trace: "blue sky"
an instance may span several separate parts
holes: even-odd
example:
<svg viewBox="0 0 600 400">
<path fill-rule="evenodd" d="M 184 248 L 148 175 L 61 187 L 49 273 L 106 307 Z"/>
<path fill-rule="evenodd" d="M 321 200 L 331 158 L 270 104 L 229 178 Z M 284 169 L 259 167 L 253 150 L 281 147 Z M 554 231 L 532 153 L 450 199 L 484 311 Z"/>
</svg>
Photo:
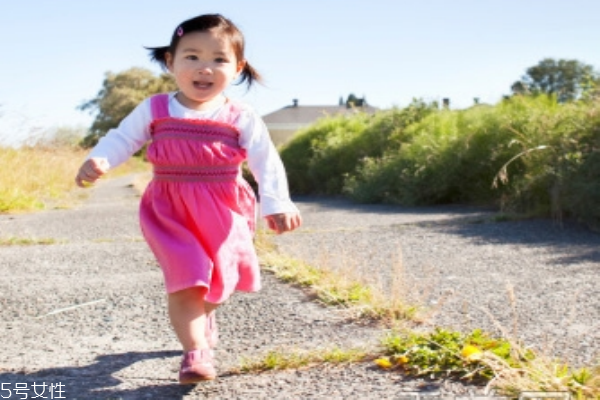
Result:
<svg viewBox="0 0 600 400">
<path fill-rule="evenodd" d="M 0 46 L 3 52 L 0 74 L 0 142 L 8 136 L 23 136 L 40 127 L 89 125 L 94 117 L 75 108 L 100 90 L 105 71 L 119 72 L 134 66 L 160 71 L 159 67 L 149 61 L 144 46 L 166 45 L 178 22 L 203 13 L 221 13 L 234 21 L 246 35 L 247 59 L 265 76 L 265 84 L 250 91 L 232 90 L 229 95 L 247 100 L 263 115 L 290 104 L 295 97 L 303 105 L 331 105 L 351 93 L 366 97 L 370 104 L 380 108 L 407 105 L 414 97 L 429 100 L 451 99 L 452 108 L 469 107 L 475 97 L 492 104 L 510 91 L 511 84 L 525 73 L 526 69 L 546 57 L 576 59 L 600 68 L 600 2 L 596 0 L 362 0 L 313 0 L 293 1 L 271 0 L 177 0 L 172 2 L 152 0 L 22 0 L 5 2 L 0 13 Z"/>
</svg>

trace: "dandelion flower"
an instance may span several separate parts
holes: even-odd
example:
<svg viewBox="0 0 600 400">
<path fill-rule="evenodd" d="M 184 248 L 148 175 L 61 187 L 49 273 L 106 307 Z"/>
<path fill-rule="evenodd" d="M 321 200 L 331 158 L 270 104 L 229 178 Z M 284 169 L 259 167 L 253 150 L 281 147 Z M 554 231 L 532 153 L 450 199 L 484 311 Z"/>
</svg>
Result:
<svg viewBox="0 0 600 400">
<path fill-rule="evenodd" d="M 400 356 L 398 357 L 397 358 L 397 362 L 400 364 L 404 364 L 408 363 L 409 360 L 408 357 L 404 356 Z"/>
<path fill-rule="evenodd" d="M 391 361 L 387 358 L 379 358 L 374 361 L 379 367 L 380 367 L 384 369 L 388 369 L 392 367 L 393 367 L 393 365 Z"/>
<path fill-rule="evenodd" d="M 483 354 L 481 350 L 475 346 L 471 345 L 468 345 L 464 346 L 461 352 L 461 356 L 464 358 L 469 361 L 473 361 L 480 360 Z"/>
</svg>

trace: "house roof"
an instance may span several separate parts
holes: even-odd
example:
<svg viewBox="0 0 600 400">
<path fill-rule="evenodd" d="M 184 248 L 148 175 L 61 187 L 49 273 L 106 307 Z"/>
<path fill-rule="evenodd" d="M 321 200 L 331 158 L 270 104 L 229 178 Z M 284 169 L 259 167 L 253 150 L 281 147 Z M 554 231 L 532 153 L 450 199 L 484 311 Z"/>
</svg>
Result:
<svg viewBox="0 0 600 400">
<path fill-rule="evenodd" d="M 310 106 L 290 105 L 263 116 L 263 119 L 266 124 L 288 124 L 301 125 L 310 124 L 314 122 L 318 119 L 329 115 L 350 114 L 357 112 L 357 110 L 372 113 L 378 109 L 370 106 L 360 107 L 355 109 L 346 107 L 345 105 L 327 106 Z"/>
</svg>

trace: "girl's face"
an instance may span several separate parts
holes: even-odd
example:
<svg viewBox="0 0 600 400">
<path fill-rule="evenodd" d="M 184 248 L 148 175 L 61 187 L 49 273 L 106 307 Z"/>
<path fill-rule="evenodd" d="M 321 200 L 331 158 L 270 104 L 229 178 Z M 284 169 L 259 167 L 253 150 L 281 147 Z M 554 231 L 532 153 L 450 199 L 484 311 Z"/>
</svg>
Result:
<svg viewBox="0 0 600 400">
<path fill-rule="evenodd" d="M 244 65 L 244 60 L 237 60 L 233 49 L 227 37 L 218 36 L 210 31 L 197 31 L 184 35 L 180 40 L 174 55 L 167 53 L 166 58 L 166 63 L 169 70 L 174 76 L 179 89 L 178 100 L 187 108 L 198 110 L 210 109 L 219 104 L 223 99 L 222 93 L 238 76 Z"/>
</svg>

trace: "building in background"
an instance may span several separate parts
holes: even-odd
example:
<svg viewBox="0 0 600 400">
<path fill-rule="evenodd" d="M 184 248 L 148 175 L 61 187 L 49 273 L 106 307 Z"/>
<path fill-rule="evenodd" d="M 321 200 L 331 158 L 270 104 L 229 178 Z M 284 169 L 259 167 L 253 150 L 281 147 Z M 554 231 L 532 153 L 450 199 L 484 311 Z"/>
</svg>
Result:
<svg viewBox="0 0 600 400">
<path fill-rule="evenodd" d="M 298 99 L 294 99 L 292 104 L 263 116 L 263 119 L 266 124 L 272 139 L 276 146 L 280 146 L 290 140 L 297 131 L 314 123 L 319 119 L 323 117 L 344 114 L 351 114 L 361 112 L 374 113 L 378 109 L 368 105 L 365 98 L 358 98 L 351 94 L 345 102 L 341 97 L 337 105 L 326 106 L 306 105 L 308 106 L 300 105 Z"/>
</svg>

